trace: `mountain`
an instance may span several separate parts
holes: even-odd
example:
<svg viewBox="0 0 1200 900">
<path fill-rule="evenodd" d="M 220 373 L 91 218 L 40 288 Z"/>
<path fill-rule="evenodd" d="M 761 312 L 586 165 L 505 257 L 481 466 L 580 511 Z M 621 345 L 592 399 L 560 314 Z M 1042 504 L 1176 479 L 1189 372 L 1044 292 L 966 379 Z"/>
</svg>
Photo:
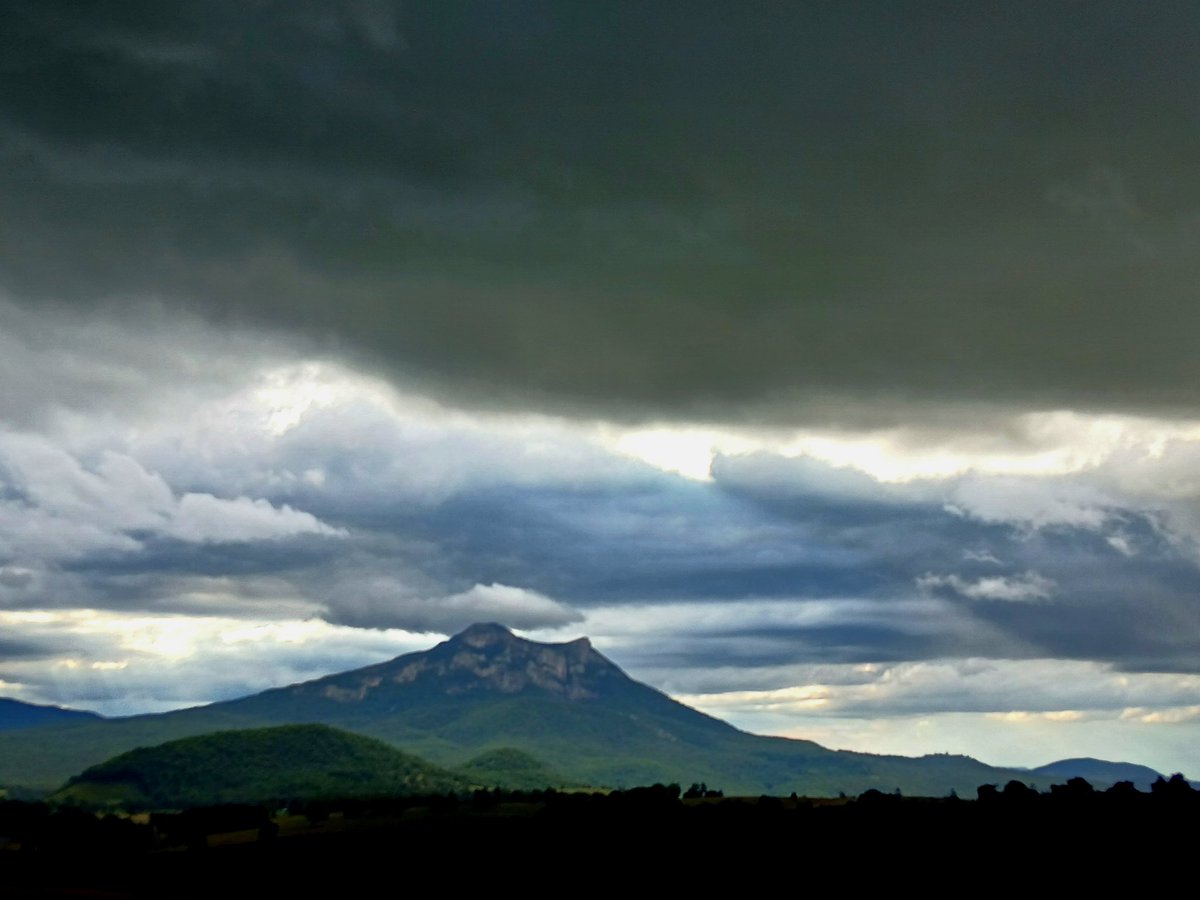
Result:
<svg viewBox="0 0 1200 900">
<path fill-rule="evenodd" d="M 1068 779 L 1077 777 L 1084 778 L 1097 789 L 1105 789 L 1120 781 L 1131 781 L 1139 790 L 1149 790 L 1154 781 L 1163 776 L 1149 767 L 1125 762 L 1114 762 L 1090 758 L 1074 758 L 1057 761 L 1029 770 L 1030 779 L 1043 787 L 1053 784 L 1065 784 Z"/>
<path fill-rule="evenodd" d="M 62 707 L 33 704 L 7 698 L 0 698 L 0 731 L 33 727 L 50 723 L 70 720 L 81 721 L 95 721 L 101 718 L 97 713 L 68 709 Z"/>
<path fill-rule="evenodd" d="M 727 793 L 857 794 L 869 788 L 940 797 L 952 789 L 970 795 L 978 785 L 1028 777 L 1017 771 L 992 768 L 968 757 L 937 755 L 918 759 L 829 750 L 809 741 L 752 735 L 684 705 L 631 678 L 584 640 L 549 645 L 519 638 L 498 624 L 474 625 L 430 649 L 371 666 L 208 706 L 129 718 L 46 726 L 0 735 L 0 783 L 57 788 L 68 777 L 128 749 L 214 731 L 302 723 L 322 723 L 379 739 L 445 767 L 455 767 L 489 750 L 509 748 L 529 754 L 569 780 L 592 785 L 623 786 L 661 782 L 704 782 Z"/>
<path fill-rule="evenodd" d="M 306 798 L 438 793 L 468 789 L 470 781 L 376 740 L 321 725 L 294 725 L 251 730 L 225 731 L 172 741 L 153 747 L 135 749 L 95 766 L 74 777 L 53 799 L 87 804 L 179 808 L 211 804 Z"/>
</svg>

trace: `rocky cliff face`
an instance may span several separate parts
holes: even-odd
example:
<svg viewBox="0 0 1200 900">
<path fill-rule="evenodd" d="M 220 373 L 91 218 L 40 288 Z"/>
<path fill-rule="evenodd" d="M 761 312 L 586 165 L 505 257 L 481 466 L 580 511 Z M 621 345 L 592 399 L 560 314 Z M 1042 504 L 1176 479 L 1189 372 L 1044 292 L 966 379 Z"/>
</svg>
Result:
<svg viewBox="0 0 1200 900">
<path fill-rule="evenodd" d="M 534 690 L 572 700 L 595 699 L 607 685 L 629 680 L 620 669 L 596 651 L 586 638 L 559 644 L 540 643 L 520 638 L 500 624 L 476 624 L 430 650 L 406 655 L 378 665 L 296 687 L 296 691 L 315 692 L 328 699 L 348 703 L 360 702 L 374 694 L 406 685 L 447 696 L 480 693 L 514 694 Z"/>
</svg>

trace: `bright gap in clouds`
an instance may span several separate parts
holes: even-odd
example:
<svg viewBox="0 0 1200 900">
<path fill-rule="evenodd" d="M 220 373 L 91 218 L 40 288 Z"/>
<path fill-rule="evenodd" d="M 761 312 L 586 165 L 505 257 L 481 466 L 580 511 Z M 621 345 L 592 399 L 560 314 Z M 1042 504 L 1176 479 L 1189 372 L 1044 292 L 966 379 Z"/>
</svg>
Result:
<svg viewBox="0 0 1200 900">
<path fill-rule="evenodd" d="M 1200 736 L 1200 675 L 1159 673 L 1123 673 L 1093 662 L 1046 659 L 951 659 L 909 663 L 795 666 L 767 675 L 791 685 L 770 689 L 673 694 L 678 700 L 752 732 L 813 740 L 828 747 L 912 756 L 944 752 L 966 754 L 998 766 L 1034 767 L 1064 757 L 1064 746 L 1072 747 L 1070 755 L 1139 762 L 1165 772 L 1196 773 L 1195 742 Z M 692 675 L 701 682 L 714 680 L 711 672 Z M 659 673 L 677 680 L 687 675 Z"/>
<path fill-rule="evenodd" d="M 634 459 L 662 471 L 698 481 L 712 481 L 712 465 L 717 457 L 763 453 L 783 459 L 810 459 L 838 468 L 857 470 L 884 484 L 944 480 L 967 474 L 1054 477 L 1093 470 L 1112 462 L 1154 465 L 1175 448 L 1200 445 L 1200 423 L 1057 411 L 1009 415 L 1003 422 L 975 428 L 968 419 L 956 428 L 914 426 L 861 432 L 718 427 L 681 424 L 623 427 L 600 421 L 578 421 L 554 416 L 459 410 L 395 388 L 387 382 L 328 361 L 311 361 L 260 370 L 245 390 L 202 408 L 197 424 L 243 431 L 248 425 L 269 440 L 284 435 L 322 411 L 353 407 L 377 410 L 394 421 L 431 429 L 446 427 L 526 441 L 532 452 L 548 439 L 592 447 L 596 451 Z M 1200 491 L 1200 481 L 1187 484 L 1173 472 L 1175 490 Z M 1153 480 L 1145 477 L 1143 488 L 1153 492 Z M 1137 482 L 1136 472 L 1125 480 Z"/>
<path fill-rule="evenodd" d="M 883 483 L 946 479 L 970 472 L 994 475 L 1053 476 L 1089 470 L 1120 454 L 1158 460 L 1172 442 L 1200 442 L 1200 423 L 1111 415 L 1093 415 L 1060 410 L 1006 416 L 1002 422 L 973 427 L 969 415 L 958 427 L 910 427 L 854 432 L 809 430 L 729 429 L 663 424 L 620 431 L 610 438 L 612 448 L 662 470 L 696 480 L 712 480 L 712 463 L 717 456 L 766 453 L 785 458 L 807 457 L 833 466 L 856 469 Z"/>
<path fill-rule="evenodd" d="M 1200 739 L 1200 725 L 1193 714 L 1190 721 L 1176 724 L 1149 724 L 1122 713 L 1085 714 L 1075 710 L 1052 713 L 983 713 L 949 712 L 935 714 L 862 718 L 814 715 L 773 733 L 783 736 L 811 740 L 831 748 L 913 756 L 941 753 L 968 755 L 992 765 L 1017 768 L 1034 768 L 1066 757 L 1087 757 L 1142 764 L 1168 775 L 1178 771 L 1194 779 L 1198 767 L 1194 749 Z"/>
<path fill-rule="evenodd" d="M 128 715 L 180 708 L 238 696 L 365 665 L 431 645 L 432 638 L 398 629 L 376 630 L 334 625 L 319 619 L 267 619 L 251 617 L 164 615 L 130 615 L 94 609 L 66 609 L 40 612 L 0 611 L 0 627 L 6 632 L 72 648 L 54 657 L 9 660 L 5 663 L 4 694 L 31 702 L 67 705 L 111 715 Z"/>
</svg>

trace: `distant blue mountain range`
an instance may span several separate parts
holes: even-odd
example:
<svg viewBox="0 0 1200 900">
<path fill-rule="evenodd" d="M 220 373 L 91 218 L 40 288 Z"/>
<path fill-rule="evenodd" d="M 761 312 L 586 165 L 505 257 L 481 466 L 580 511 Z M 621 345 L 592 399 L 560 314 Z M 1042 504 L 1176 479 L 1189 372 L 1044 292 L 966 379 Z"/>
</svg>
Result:
<svg viewBox="0 0 1200 900">
<path fill-rule="evenodd" d="M 1082 777 L 1097 788 L 1103 788 L 1122 781 L 1132 782 L 1139 790 L 1147 790 L 1162 774 L 1146 766 L 1125 762 L 1115 762 L 1089 758 L 1073 758 L 1056 761 L 1030 770 L 1031 780 L 1040 786 L 1062 783 L 1071 778 Z"/>
<path fill-rule="evenodd" d="M 19 729 L 60 722 L 98 720 L 102 718 L 95 713 L 70 709 L 54 706 L 33 704 L 12 699 L 0 698 L 0 731 Z"/>
</svg>

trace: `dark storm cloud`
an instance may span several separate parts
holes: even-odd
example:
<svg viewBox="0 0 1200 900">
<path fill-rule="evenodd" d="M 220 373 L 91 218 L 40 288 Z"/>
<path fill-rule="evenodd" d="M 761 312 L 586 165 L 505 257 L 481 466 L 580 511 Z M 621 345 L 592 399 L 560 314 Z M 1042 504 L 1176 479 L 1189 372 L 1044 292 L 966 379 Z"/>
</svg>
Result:
<svg viewBox="0 0 1200 900">
<path fill-rule="evenodd" d="M 804 530 L 804 534 L 843 548 L 848 556 L 862 560 L 864 583 L 870 578 L 876 596 L 899 596 L 910 586 L 955 603 L 1008 655 L 1107 660 L 1134 670 L 1195 671 L 1200 664 L 1200 647 L 1190 636 L 1200 632 L 1200 611 L 1193 600 L 1200 589 L 1200 576 L 1190 544 L 1162 528 L 1163 512 L 1127 506 L 1093 517 L 1071 507 L 1057 518 L 1040 513 L 1047 506 L 1037 494 L 1076 496 L 1068 479 L 1003 479 L 993 490 L 1022 497 L 1034 510 L 1027 514 L 1014 504 L 1008 522 L 988 515 L 977 516 L 948 502 L 967 495 L 962 486 L 977 487 L 976 476 L 927 483 L 881 484 L 851 472 L 817 463 L 759 454 L 718 459 L 713 472 L 722 490 Z M 952 639 L 961 654 L 976 653 L 981 644 L 959 635 Z"/>
<path fill-rule="evenodd" d="M 853 612 L 845 613 L 847 622 L 791 628 L 772 626 L 756 630 L 731 627 L 728 632 L 704 641 L 688 636 L 645 643 L 627 652 L 630 664 L 651 669 L 676 669 L 789 667 L 794 665 L 879 663 L 945 658 L 950 651 L 964 656 L 1027 657 L 1030 649 L 1017 638 L 972 624 L 968 617 L 955 618 L 943 609 L 941 622 L 923 622 L 918 630 L 905 620 L 910 610 L 889 610 L 881 605 L 876 624 L 857 623 Z M 737 675 L 712 679 L 736 684 Z"/>
<path fill-rule="evenodd" d="M 1099 529 L 1062 524 L 1039 527 L 974 520 L 950 508 L 933 489 L 877 485 L 839 502 L 832 492 L 789 483 L 781 474 L 791 460 L 772 465 L 774 493 L 754 492 L 749 474 L 764 461 L 749 456 L 739 479 L 734 459 L 717 468 L 717 483 L 700 483 L 663 475 L 589 489 L 548 485 L 472 487 L 416 510 L 385 492 L 360 489 L 352 515 L 337 496 L 314 488 L 289 500 L 350 534 L 330 550 L 338 559 L 305 570 L 297 590 L 325 608 L 330 621 L 367 626 L 431 627 L 427 600 L 466 593 L 475 585 L 515 585 L 585 612 L 631 603 L 652 619 L 656 608 L 692 602 L 718 616 L 712 641 L 701 622 L 678 622 L 679 641 L 654 653 L 689 657 L 694 664 L 809 661 L 852 662 L 973 656 L 1104 660 L 1132 670 L 1200 670 L 1200 623 L 1193 598 L 1200 589 L 1200 572 L 1187 551 L 1145 514 L 1130 509 Z M 753 604 L 773 600 L 815 609 L 842 597 L 870 606 L 836 605 L 829 614 L 798 622 L 762 617 Z M 846 475 L 835 468 L 807 462 L 801 465 L 810 484 L 839 483 Z M 922 596 L 938 603 L 915 609 L 910 603 Z M 1133 555 L 1109 541 L 1118 532 Z"/>
<path fill-rule="evenodd" d="M 98 305 L 94 310 L 51 308 L 37 304 L 22 308 L 0 290 L 0 420 L 9 428 L 47 429 L 67 409 L 88 417 L 90 431 L 105 428 L 104 412 L 150 419 L 170 417 L 241 387 L 253 369 L 294 355 L 294 348 L 255 331 L 224 332 L 215 337 L 211 328 L 159 302 L 138 303 L 125 310 Z"/>
<path fill-rule="evenodd" d="M 7 8 L 0 36 L 0 284 L 19 299 L 93 307 L 133 295 L 165 298 L 220 321 L 262 324 L 474 402 L 596 410 L 631 416 L 886 418 L 923 401 L 1195 411 L 1200 365 L 1192 346 L 1200 278 L 1200 179 L 1197 174 L 1200 21 L 1189 3 L 807 4 L 732 7 L 727 4 L 391 3 L 41 3 Z"/>
<path fill-rule="evenodd" d="M 494 580 L 528 587 L 579 604 L 648 600 L 658 602 L 695 598 L 734 599 L 752 596 L 825 596 L 830 593 L 853 594 L 879 590 L 879 578 L 861 547 L 831 539 L 821 522 L 784 522 L 716 494 L 708 487 L 664 476 L 655 488 L 611 486 L 601 494 L 549 488 L 481 490 L 454 497 L 417 517 L 400 515 L 390 523 L 376 521 L 375 528 L 392 527 L 438 548 L 438 565 L 470 583 Z"/>
<path fill-rule="evenodd" d="M 41 659 L 52 657 L 75 648 L 75 644 L 68 641 L 54 642 L 42 639 L 0 638 L 0 659 L 7 660 L 18 660 Z"/>
</svg>

